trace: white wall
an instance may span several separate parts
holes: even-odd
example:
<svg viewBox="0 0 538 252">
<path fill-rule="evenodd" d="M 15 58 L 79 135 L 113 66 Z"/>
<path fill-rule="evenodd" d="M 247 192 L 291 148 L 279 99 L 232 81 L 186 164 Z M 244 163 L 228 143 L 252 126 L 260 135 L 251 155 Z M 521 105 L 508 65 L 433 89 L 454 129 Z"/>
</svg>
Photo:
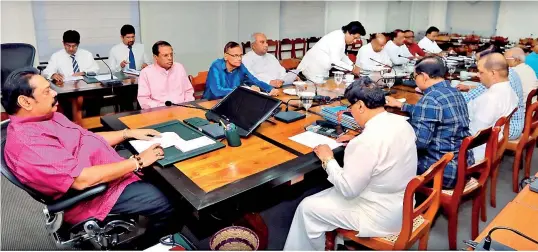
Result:
<svg viewBox="0 0 538 252">
<path fill-rule="evenodd" d="M 239 42 L 248 40 L 251 33 L 257 31 L 266 33 L 269 38 L 278 39 L 300 33 L 312 33 L 311 36 L 319 36 L 330 31 L 337 29 L 353 20 L 361 21 L 369 33 L 389 31 L 400 22 L 410 27 L 397 27 L 403 29 L 410 28 L 416 31 L 424 31 L 433 24 L 443 31 L 448 31 L 447 16 L 449 5 L 447 1 L 413 1 L 409 8 L 409 3 L 341 1 L 308 4 L 307 9 L 295 8 L 305 3 L 269 1 L 255 2 L 239 1 L 217 2 L 155 2 L 141 1 L 140 6 L 140 28 L 141 39 L 149 53 L 152 44 L 158 40 L 166 40 L 174 46 L 177 60 L 185 65 L 189 74 L 195 74 L 199 71 L 207 70 L 212 61 L 222 56 L 222 50 L 225 43 L 231 40 Z M 538 16 L 535 11 L 538 7 L 538 1 L 522 2 L 506 1 L 500 3 L 496 24 L 497 34 L 516 39 L 529 36 L 532 32 L 536 38 L 538 34 Z M 24 42 L 32 44 L 37 47 L 31 3 L 22 1 L 11 2 L 1 1 L 1 42 Z M 301 29 L 290 32 L 291 23 L 281 18 L 282 7 L 293 7 L 292 11 L 297 13 L 316 10 L 322 7 L 325 13 L 316 15 L 315 28 L 298 23 Z M 461 21 L 471 26 L 481 25 L 473 16 Z M 408 13 L 397 14 L 398 6 L 402 7 L 402 11 L 410 9 Z"/>
<path fill-rule="evenodd" d="M 491 36 L 495 34 L 495 31 L 499 8 L 499 2 L 491 1 L 474 2 L 462 1 L 454 1 L 448 3 L 447 10 L 447 26 L 445 31 L 450 33 L 471 34 L 476 34 L 482 36 Z M 470 23 L 468 17 L 474 17 L 475 22 Z"/>
<path fill-rule="evenodd" d="M 0 39 L 1 43 L 14 43 L 12 42 L 26 43 L 30 44 L 37 48 L 33 17 L 32 12 L 32 6 L 31 2 L 26 2 L 20 1 L 14 2 L 0 1 L 1 17 L 1 35 Z M 37 67 L 39 60 L 37 54 L 34 62 Z"/>
<path fill-rule="evenodd" d="M 535 38 L 538 36 L 538 1 L 529 2 L 529 1 L 524 2 L 520 1 L 514 1 L 506 2 L 500 2 L 499 14 L 497 22 L 497 33 L 507 37 L 512 41 L 516 41 L 520 38 L 531 36 Z"/>
</svg>

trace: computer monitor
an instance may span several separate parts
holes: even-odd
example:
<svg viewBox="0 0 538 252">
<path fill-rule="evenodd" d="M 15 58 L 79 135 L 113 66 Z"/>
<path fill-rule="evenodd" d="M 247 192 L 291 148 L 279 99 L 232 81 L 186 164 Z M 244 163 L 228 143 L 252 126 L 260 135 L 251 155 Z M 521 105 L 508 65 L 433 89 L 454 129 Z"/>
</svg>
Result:
<svg viewBox="0 0 538 252">
<path fill-rule="evenodd" d="M 260 124 L 269 118 L 282 103 L 283 102 L 268 95 L 262 94 L 245 87 L 239 86 L 225 97 L 210 110 L 206 116 L 209 119 L 215 121 L 215 115 L 226 121 L 233 123 L 239 128 L 239 134 L 243 137 L 250 135 Z M 212 116 L 208 116 L 208 114 L 215 114 Z"/>
</svg>

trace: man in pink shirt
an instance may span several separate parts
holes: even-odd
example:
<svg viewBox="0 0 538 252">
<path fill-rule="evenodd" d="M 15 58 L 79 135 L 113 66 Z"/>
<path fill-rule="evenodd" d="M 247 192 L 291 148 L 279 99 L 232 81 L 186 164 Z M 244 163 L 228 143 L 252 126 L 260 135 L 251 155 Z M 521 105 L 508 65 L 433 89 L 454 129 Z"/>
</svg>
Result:
<svg viewBox="0 0 538 252">
<path fill-rule="evenodd" d="M 142 109 L 155 108 L 153 107 L 165 106 L 165 101 L 170 101 L 173 103 L 182 103 L 194 100 L 194 90 L 186 72 L 182 64 L 173 61 L 173 50 L 170 44 L 165 41 L 158 41 L 152 46 L 152 50 L 154 59 L 154 63 L 141 71 L 138 82 L 138 100 Z"/>
<path fill-rule="evenodd" d="M 164 156 L 164 150 L 157 144 L 152 146 L 147 150 L 128 159 L 121 158 L 112 147 L 129 138 L 146 139 L 160 135 L 156 130 L 141 129 L 94 133 L 86 130 L 70 121 L 63 115 L 57 112 L 57 94 L 44 77 L 40 76 L 35 68 L 22 68 L 10 74 L 2 87 L 2 104 L 10 118 L 4 154 L 6 164 L 14 175 L 25 185 L 55 199 L 59 198 L 71 190 L 82 190 L 101 183 L 108 183 L 108 189 L 103 193 L 89 200 L 79 203 L 64 213 L 64 219 L 67 223 L 76 224 L 92 217 L 102 220 L 110 213 L 141 214 L 153 221 L 155 230 L 162 230 L 164 225 L 174 212 L 174 208 L 165 196 L 154 186 L 139 179 L 133 172 L 149 166 Z M 152 234 L 149 228 L 146 234 Z"/>
</svg>

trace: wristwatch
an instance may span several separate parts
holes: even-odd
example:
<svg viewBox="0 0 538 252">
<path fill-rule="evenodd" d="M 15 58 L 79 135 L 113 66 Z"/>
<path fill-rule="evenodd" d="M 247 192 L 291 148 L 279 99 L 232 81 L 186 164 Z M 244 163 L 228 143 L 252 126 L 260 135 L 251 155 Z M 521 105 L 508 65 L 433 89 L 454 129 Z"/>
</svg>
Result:
<svg viewBox="0 0 538 252">
<path fill-rule="evenodd" d="M 328 161 L 329 162 L 332 160 L 334 160 L 334 157 L 330 157 L 328 158 L 327 158 L 323 160 L 322 161 L 322 168 L 326 170 L 327 168 Z"/>
</svg>

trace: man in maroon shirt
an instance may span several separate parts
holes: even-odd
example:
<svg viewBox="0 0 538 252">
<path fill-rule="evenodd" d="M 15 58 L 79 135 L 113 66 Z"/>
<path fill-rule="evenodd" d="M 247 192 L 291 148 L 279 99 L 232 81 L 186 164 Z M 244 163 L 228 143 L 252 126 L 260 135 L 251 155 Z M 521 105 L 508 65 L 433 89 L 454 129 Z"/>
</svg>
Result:
<svg viewBox="0 0 538 252">
<path fill-rule="evenodd" d="M 414 32 L 410 30 L 405 30 L 407 31 L 404 31 L 405 40 L 404 42 L 412 55 L 417 57 L 420 58 L 424 57 L 426 55 L 425 53 L 418 45 L 415 41 L 415 39 Z"/>
<path fill-rule="evenodd" d="M 147 229 L 146 234 L 155 235 L 163 231 L 175 211 L 168 199 L 154 186 L 141 180 L 132 172 L 149 166 L 164 156 L 164 151 L 158 144 L 154 145 L 145 151 L 128 159 L 121 158 L 112 147 L 129 138 L 148 139 L 160 135 L 156 130 L 142 129 L 95 133 L 90 132 L 71 122 L 63 115 L 57 112 L 57 94 L 44 77 L 40 76 L 35 68 L 22 68 L 10 74 L 2 87 L 2 104 L 10 118 L 4 152 L 6 164 L 14 175 L 25 185 L 55 199 L 60 198 L 69 190 L 82 190 L 101 183 L 108 183 L 108 189 L 103 193 L 89 200 L 79 203 L 64 213 L 64 220 L 68 223 L 75 224 L 92 217 L 102 220 L 110 213 L 140 214 L 149 218 L 154 223 Z M 158 241 L 152 240 L 153 245 Z"/>
</svg>

